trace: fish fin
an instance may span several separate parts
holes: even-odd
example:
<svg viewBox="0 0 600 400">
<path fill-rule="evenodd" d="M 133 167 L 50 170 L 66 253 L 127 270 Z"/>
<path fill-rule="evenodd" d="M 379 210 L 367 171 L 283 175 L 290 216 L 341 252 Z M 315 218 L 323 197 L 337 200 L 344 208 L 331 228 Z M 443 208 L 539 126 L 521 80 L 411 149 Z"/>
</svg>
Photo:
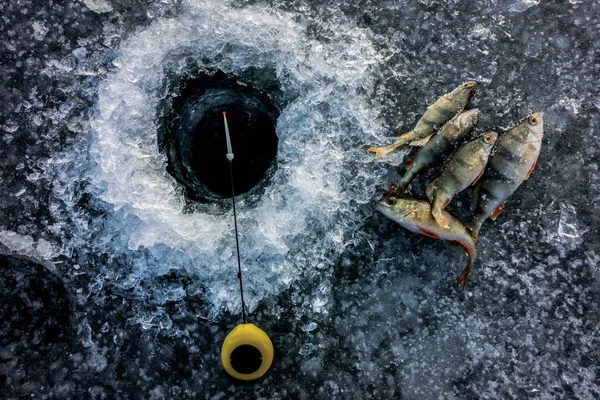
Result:
<svg viewBox="0 0 600 400">
<path fill-rule="evenodd" d="M 474 243 L 476 244 L 478 240 L 479 232 L 479 230 L 475 231 L 473 227 L 467 226 L 468 231 L 470 232 Z"/>
<path fill-rule="evenodd" d="M 435 239 L 439 239 L 439 235 L 438 235 L 434 232 L 425 228 L 419 227 L 421 228 L 418 228 L 422 235 Z"/>
<path fill-rule="evenodd" d="M 407 163 L 405 168 L 407 169 L 405 170 L 409 170 L 412 166 L 416 160 L 417 158 L 417 156 L 414 157 Z"/>
<path fill-rule="evenodd" d="M 367 149 L 367 152 L 374 152 L 375 154 L 375 158 L 378 158 L 383 156 L 389 153 L 391 150 L 388 149 L 387 146 L 385 147 L 371 147 Z"/>
<path fill-rule="evenodd" d="M 451 198 L 448 198 L 443 204 L 441 208 L 442 210 L 445 209 L 450 202 L 451 200 Z"/>
<path fill-rule="evenodd" d="M 482 176 L 484 172 L 485 168 L 482 168 L 480 172 L 477 176 L 472 183 L 472 187 L 473 186 L 479 181 Z"/>
<path fill-rule="evenodd" d="M 441 211 L 442 210 L 434 210 L 433 212 L 432 210 L 432 215 L 438 224 L 439 225 L 444 228 L 448 229 L 449 227 L 447 220 L 443 215 Z"/>
<path fill-rule="evenodd" d="M 532 165 L 527 174 L 525 178 L 526 179 L 528 179 L 533 171 L 536 165 L 536 161 L 534 161 L 533 165 Z"/>
<path fill-rule="evenodd" d="M 505 199 L 493 212 L 492 212 L 491 216 L 490 216 L 493 221 L 495 221 L 497 217 L 503 209 L 505 205 L 506 201 Z"/>
<path fill-rule="evenodd" d="M 471 235 L 474 243 L 477 243 L 478 238 L 481 226 L 476 223 L 474 218 L 474 220 L 468 224 L 464 226 Z"/>
<path fill-rule="evenodd" d="M 472 267 L 471 263 L 469 263 L 457 278 L 457 285 L 462 286 L 463 291 L 464 290 L 468 282 L 470 273 L 472 268 Z"/>
<path fill-rule="evenodd" d="M 463 291 L 468 283 L 470 273 L 472 269 L 475 258 L 476 252 L 474 248 L 469 244 L 463 241 L 459 240 L 457 242 L 465 248 L 468 254 L 469 260 L 467 265 L 460 274 L 457 278 L 457 284 L 462 286 Z"/>
<path fill-rule="evenodd" d="M 399 137 L 398 135 L 398 139 L 402 139 L 409 135 L 412 132 L 410 131 L 408 132 L 406 132 L 402 134 Z"/>
<path fill-rule="evenodd" d="M 410 146 L 421 147 L 425 145 L 430 139 L 433 135 L 430 135 L 426 137 L 418 140 L 412 141 L 409 144 Z"/>
<path fill-rule="evenodd" d="M 391 187 L 391 188 L 384 192 L 384 196 L 388 196 L 390 195 L 397 194 L 399 193 L 399 189 L 398 185 L 395 185 Z"/>
<path fill-rule="evenodd" d="M 475 253 L 475 249 L 467 243 L 463 241 L 459 240 L 457 240 L 458 243 L 465 248 L 468 252 L 473 253 Z"/>
</svg>

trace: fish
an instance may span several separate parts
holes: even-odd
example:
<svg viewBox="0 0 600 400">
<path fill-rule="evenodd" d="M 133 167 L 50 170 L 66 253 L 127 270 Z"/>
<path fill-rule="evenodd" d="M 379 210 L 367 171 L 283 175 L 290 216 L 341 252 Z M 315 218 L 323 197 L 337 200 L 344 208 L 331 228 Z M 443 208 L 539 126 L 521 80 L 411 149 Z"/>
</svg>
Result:
<svg viewBox="0 0 600 400">
<path fill-rule="evenodd" d="M 412 130 L 401 135 L 396 142 L 390 145 L 382 147 L 372 147 L 366 150 L 375 153 L 375 158 L 383 156 L 393 151 L 401 148 L 409 144 L 418 145 L 422 146 L 427 139 L 448 121 L 463 110 L 472 96 L 474 95 L 477 84 L 475 81 L 468 81 L 441 97 L 431 104 Z"/>
<path fill-rule="evenodd" d="M 448 227 L 444 228 L 436 222 L 431 213 L 431 207 L 428 201 L 405 197 L 398 197 L 393 194 L 388 194 L 376 203 L 376 209 L 384 215 L 410 231 L 420 235 L 436 239 L 442 239 L 455 242 L 463 246 L 467 253 L 469 260 L 467 265 L 458 277 L 456 282 L 464 289 L 467 285 L 470 273 L 476 260 L 477 254 L 473 240 L 470 234 L 460 221 L 445 210 L 441 211 L 448 222 Z"/>
<path fill-rule="evenodd" d="M 398 192 L 404 191 L 408 185 L 420 171 L 428 167 L 441 160 L 447 154 L 456 148 L 469 135 L 471 131 L 477 124 L 479 120 L 480 113 L 478 109 L 472 109 L 459 114 L 445 124 L 439 132 L 432 137 L 427 144 L 420 149 L 415 158 L 406 165 L 407 171 L 401 180 L 395 187 Z"/>
<path fill-rule="evenodd" d="M 441 174 L 427 186 L 426 191 L 427 196 L 432 205 L 432 215 L 440 226 L 447 228 L 448 224 L 442 212 L 450 202 L 454 196 L 479 180 L 482 176 L 490 155 L 498 136 L 497 132 L 492 131 L 482 134 L 477 138 L 463 145 L 454 153 L 446 164 Z"/>
<path fill-rule="evenodd" d="M 542 144 L 544 119 L 542 112 L 534 112 L 518 124 L 501 135 L 497 141 L 496 148 L 488 163 L 478 186 L 479 193 L 474 217 L 467 227 L 471 231 L 474 241 L 477 241 L 482 224 L 489 217 L 494 221 L 504 207 L 506 200 L 521 184 L 524 180 L 528 179 L 535 168 Z"/>
</svg>

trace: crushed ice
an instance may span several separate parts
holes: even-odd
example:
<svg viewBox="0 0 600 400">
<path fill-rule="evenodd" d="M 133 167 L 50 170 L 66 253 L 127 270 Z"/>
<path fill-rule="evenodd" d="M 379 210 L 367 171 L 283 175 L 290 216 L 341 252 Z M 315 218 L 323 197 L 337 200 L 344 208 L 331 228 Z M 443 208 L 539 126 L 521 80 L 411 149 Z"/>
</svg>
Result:
<svg viewBox="0 0 600 400">
<path fill-rule="evenodd" d="M 91 239 L 100 252 L 138 252 L 128 277 L 119 282 L 124 286 L 136 286 L 144 276 L 166 274 L 170 269 L 183 268 L 194 273 L 204 284 L 214 311 L 225 308 L 238 313 L 239 307 L 235 269 L 236 264 L 231 209 L 209 204 L 195 213 L 184 213 L 185 200 L 179 187 L 166 171 L 166 158 L 157 148 L 157 128 L 161 122 L 156 109 L 169 94 L 164 89 L 167 80 L 182 81 L 195 72 L 188 69 L 191 61 L 201 70 L 220 69 L 229 74 L 239 75 L 250 67 L 274 70 L 285 97 L 276 130 L 279 137 L 278 166 L 270 186 L 252 208 L 243 198 L 238 207 L 240 241 L 248 307 L 253 310 L 261 299 L 286 289 L 297 278 L 331 262 L 344 249 L 344 237 L 358 222 L 358 206 L 369 202 L 377 191 L 379 168 L 364 151 L 364 144 L 380 141 L 384 132 L 377 118 L 378 106 L 368 102 L 378 75 L 376 57 L 367 32 L 352 26 L 342 19 L 326 21 L 322 27 L 329 37 L 326 44 L 307 37 L 305 27 L 283 12 L 272 10 L 268 12 L 252 7 L 237 10 L 219 1 L 190 1 L 178 18 L 160 19 L 122 44 L 114 69 L 100 84 L 96 116 L 92 120 L 89 141 L 53 159 L 56 171 L 54 197 L 70 207 L 73 219 L 80 220 L 75 209 L 77 182 L 91 182 L 93 196 L 106 204 L 109 219 L 94 226 L 83 225 L 71 244 Z M 163 315 L 140 317 L 142 325 L 170 326 Z M 321 291 L 314 300 L 313 307 L 317 312 L 325 310 L 326 298 Z M 104 1 L 86 0 L 97 13 L 107 9 Z M 86 52 L 77 49 L 73 54 L 79 58 L 86 58 Z M 259 87 L 261 82 L 248 82 Z"/>
</svg>

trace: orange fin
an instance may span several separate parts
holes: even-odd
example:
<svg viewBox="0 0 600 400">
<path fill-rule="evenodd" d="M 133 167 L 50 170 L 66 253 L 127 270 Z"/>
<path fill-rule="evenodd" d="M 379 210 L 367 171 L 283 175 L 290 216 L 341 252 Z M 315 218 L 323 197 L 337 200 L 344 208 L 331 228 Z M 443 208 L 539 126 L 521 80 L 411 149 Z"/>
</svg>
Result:
<svg viewBox="0 0 600 400">
<path fill-rule="evenodd" d="M 485 168 L 482 168 L 480 172 L 473 182 L 472 181 L 472 186 L 474 186 L 479 180 L 482 176 L 484 172 Z"/>
<path fill-rule="evenodd" d="M 412 166 L 416 160 L 417 158 L 417 156 L 416 156 L 410 160 L 406 165 L 406 170 L 409 170 Z"/>
<path fill-rule="evenodd" d="M 450 202 L 451 200 L 451 198 L 450 198 L 446 200 L 443 204 L 441 208 L 444 209 L 445 209 Z"/>
<path fill-rule="evenodd" d="M 402 134 L 399 136 L 397 137 L 400 138 L 404 138 L 410 133 L 412 132 L 410 131 L 408 132 L 406 132 Z"/>
<path fill-rule="evenodd" d="M 471 271 L 471 265 L 469 264 L 461 273 L 458 277 L 457 280 L 457 285 L 462 286 L 463 291 L 464 290 L 468 282 L 470 273 Z"/>
<path fill-rule="evenodd" d="M 463 241 L 458 240 L 457 242 L 462 246 L 469 252 L 471 253 L 475 253 L 475 249 L 468 244 Z"/>
<path fill-rule="evenodd" d="M 503 201 L 492 213 L 491 215 L 491 219 L 495 221 L 497 217 L 503 209 L 506 202 L 507 201 Z"/>
<path fill-rule="evenodd" d="M 533 171 L 536 165 L 536 161 L 534 161 L 534 162 L 527 174 L 525 178 L 526 179 L 528 179 Z"/>
<path fill-rule="evenodd" d="M 395 185 L 391 187 L 391 188 L 384 192 L 384 196 L 388 196 L 390 195 L 397 194 L 398 192 L 398 185 Z"/>
<path fill-rule="evenodd" d="M 442 227 L 448 229 L 449 227 L 447 220 L 443 216 L 441 212 L 438 214 L 432 214 L 437 223 Z"/>
<path fill-rule="evenodd" d="M 431 238 L 438 239 L 439 239 L 439 235 L 436 234 L 436 233 L 425 228 L 420 227 L 419 229 L 423 235 Z"/>
<path fill-rule="evenodd" d="M 374 152 L 375 154 L 375 158 L 378 158 L 383 156 L 389 153 L 389 152 L 386 148 L 382 147 L 371 147 L 367 149 L 367 152 Z"/>
</svg>

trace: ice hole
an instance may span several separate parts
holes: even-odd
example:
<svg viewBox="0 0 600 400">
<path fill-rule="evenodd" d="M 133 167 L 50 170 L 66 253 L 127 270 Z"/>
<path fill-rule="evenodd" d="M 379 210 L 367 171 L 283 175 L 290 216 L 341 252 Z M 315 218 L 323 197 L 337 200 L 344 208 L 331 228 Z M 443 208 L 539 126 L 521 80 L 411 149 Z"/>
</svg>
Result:
<svg viewBox="0 0 600 400">
<path fill-rule="evenodd" d="M 223 115 L 226 112 L 234 156 L 233 167 L 235 194 L 244 194 L 268 180 L 269 169 L 274 167 L 278 141 L 276 130 L 276 124 L 279 112 L 269 99 L 267 94 L 239 82 L 234 78 L 218 72 L 213 75 L 204 74 L 184 83 L 181 95 L 174 98 L 171 112 L 166 119 L 167 128 L 162 143 L 168 154 L 168 172 L 185 187 L 189 198 L 201 201 L 213 201 L 231 197 L 231 187 Z"/>
</svg>

